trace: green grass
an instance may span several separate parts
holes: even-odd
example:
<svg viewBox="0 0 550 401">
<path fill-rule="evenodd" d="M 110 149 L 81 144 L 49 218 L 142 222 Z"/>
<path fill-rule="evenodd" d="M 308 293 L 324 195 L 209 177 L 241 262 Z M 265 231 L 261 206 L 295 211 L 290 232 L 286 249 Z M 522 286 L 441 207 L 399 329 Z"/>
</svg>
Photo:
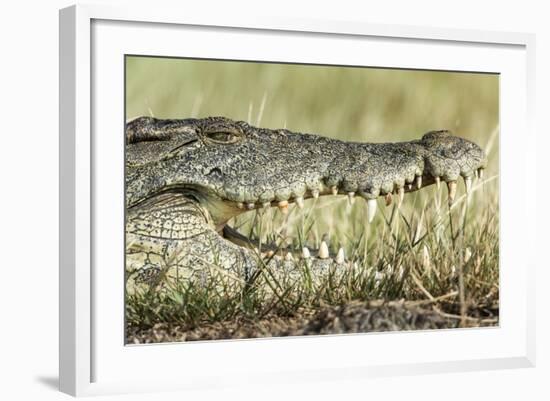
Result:
<svg viewBox="0 0 550 401">
<path fill-rule="evenodd" d="M 373 224 L 367 224 L 365 200 L 359 198 L 350 206 L 346 198 L 329 196 L 307 201 L 303 211 L 293 207 L 286 217 L 274 209 L 266 213 L 248 212 L 229 223 L 246 235 L 277 243 L 284 237 L 289 248 L 299 252 L 304 245 L 316 250 L 323 235 L 328 234 L 333 255 L 341 245 L 351 266 L 313 281 L 304 262 L 300 262 L 300 274 L 295 278 L 263 270 L 248 283 L 213 274 L 201 285 L 182 281 L 171 288 L 128 295 L 126 307 L 127 326 L 146 330 L 160 323 L 175 324 L 186 330 L 218 322 L 259 321 L 275 317 L 306 318 L 325 306 L 372 300 L 426 302 L 439 313 L 460 321 L 461 326 L 477 326 L 486 318 L 498 313 L 499 285 L 499 224 L 498 75 L 304 66 L 163 59 L 129 58 L 127 62 L 127 118 L 144 115 L 166 118 L 199 117 L 221 115 L 272 128 L 286 127 L 296 131 L 311 132 L 346 140 L 383 142 L 415 139 L 431 129 L 452 129 L 455 134 L 475 141 L 487 151 L 489 162 L 483 182 L 476 182 L 468 201 L 463 189 L 451 210 L 447 204 L 445 187 L 438 190 L 435 186 L 407 195 L 401 208 L 385 207 L 381 199 Z"/>
</svg>

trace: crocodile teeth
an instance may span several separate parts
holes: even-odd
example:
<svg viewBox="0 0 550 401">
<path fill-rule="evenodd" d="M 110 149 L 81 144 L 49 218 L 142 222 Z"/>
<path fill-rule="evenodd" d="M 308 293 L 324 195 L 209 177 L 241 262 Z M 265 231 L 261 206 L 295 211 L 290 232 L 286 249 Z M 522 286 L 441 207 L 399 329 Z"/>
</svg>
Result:
<svg viewBox="0 0 550 401">
<path fill-rule="evenodd" d="M 243 209 L 244 208 L 244 204 L 242 202 L 238 202 L 237 205 L 237 206 L 239 209 Z"/>
<path fill-rule="evenodd" d="M 407 183 L 407 188 L 408 190 L 412 190 L 412 185 L 410 182 L 408 185 Z"/>
<path fill-rule="evenodd" d="M 329 252 L 328 248 L 327 243 L 323 240 L 320 245 L 318 256 L 321 259 L 328 259 L 329 257 Z"/>
<path fill-rule="evenodd" d="M 311 193 L 314 199 L 317 199 L 319 196 L 319 191 L 317 190 L 312 190 Z"/>
<path fill-rule="evenodd" d="M 368 222 L 371 223 L 376 213 L 377 207 L 377 203 L 376 199 L 370 199 L 367 201 L 368 211 Z"/>
<path fill-rule="evenodd" d="M 341 246 L 336 256 L 335 261 L 338 264 L 343 264 L 345 261 L 345 255 L 344 250 Z"/>
<path fill-rule="evenodd" d="M 255 208 L 255 204 L 253 203 L 247 203 L 246 206 L 247 209 L 250 210 L 254 209 Z"/>
<path fill-rule="evenodd" d="M 483 168 L 479 168 L 478 171 L 479 179 L 482 180 L 483 178 L 484 173 L 484 169 Z"/>
<path fill-rule="evenodd" d="M 448 197 L 449 205 L 452 205 L 454 202 L 455 196 L 456 198 L 457 185 L 456 181 L 450 181 L 447 183 L 448 189 Z"/>
<path fill-rule="evenodd" d="M 399 199 L 398 203 L 398 207 L 400 207 L 404 199 L 404 196 L 405 192 L 403 187 L 400 187 L 398 190 Z"/>
<path fill-rule="evenodd" d="M 416 185 L 419 190 L 422 186 L 422 176 L 418 175 L 420 176 L 416 176 Z"/>
<path fill-rule="evenodd" d="M 265 253 L 266 257 L 270 258 L 271 257 L 274 255 L 274 251 L 272 250 L 270 250 Z"/>
<path fill-rule="evenodd" d="M 469 194 L 471 190 L 472 184 L 472 178 L 470 177 L 465 177 L 464 180 L 466 193 Z"/>
<path fill-rule="evenodd" d="M 332 186 L 331 188 L 331 192 L 333 195 L 337 195 L 338 194 L 338 190 L 337 186 Z"/>
<path fill-rule="evenodd" d="M 347 197 L 348 195 L 348 201 L 350 205 L 353 205 L 354 201 L 355 193 L 353 192 L 348 192 Z"/>
<path fill-rule="evenodd" d="M 291 252 L 288 252 L 285 257 L 285 260 L 288 261 L 292 261 L 294 260 L 293 256 Z"/>
<path fill-rule="evenodd" d="M 297 197 L 295 200 L 296 203 L 299 208 L 302 209 L 304 208 L 304 201 L 303 197 L 299 196 L 301 197 Z"/>
<path fill-rule="evenodd" d="M 302 252 L 302 257 L 305 259 L 309 259 L 311 256 L 309 249 L 307 247 L 303 247 Z"/>
<path fill-rule="evenodd" d="M 435 181 L 438 191 L 440 188 L 440 177 L 438 176 L 435 177 Z"/>
<path fill-rule="evenodd" d="M 278 202 L 278 207 L 281 212 L 281 213 L 286 214 L 288 213 L 288 201 L 284 200 L 286 201 L 282 201 Z"/>
<path fill-rule="evenodd" d="M 387 193 L 385 196 L 385 202 L 386 206 L 389 206 L 392 202 L 392 195 L 391 193 Z"/>
<path fill-rule="evenodd" d="M 271 203 L 269 202 L 264 202 L 262 205 L 262 206 L 264 209 L 268 209 L 271 205 Z"/>
</svg>

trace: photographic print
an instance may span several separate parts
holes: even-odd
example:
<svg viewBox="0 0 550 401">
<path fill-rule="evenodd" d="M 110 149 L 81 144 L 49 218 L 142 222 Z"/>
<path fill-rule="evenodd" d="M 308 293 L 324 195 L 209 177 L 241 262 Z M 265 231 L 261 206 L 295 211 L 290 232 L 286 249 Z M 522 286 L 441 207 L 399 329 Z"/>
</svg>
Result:
<svg viewBox="0 0 550 401">
<path fill-rule="evenodd" d="M 126 55 L 125 60 L 125 289 L 125 331 L 127 344 L 239 339 L 253 338 L 488 327 L 499 325 L 499 75 L 490 73 L 393 69 L 358 66 L 315 65 Z"/>
</svg>

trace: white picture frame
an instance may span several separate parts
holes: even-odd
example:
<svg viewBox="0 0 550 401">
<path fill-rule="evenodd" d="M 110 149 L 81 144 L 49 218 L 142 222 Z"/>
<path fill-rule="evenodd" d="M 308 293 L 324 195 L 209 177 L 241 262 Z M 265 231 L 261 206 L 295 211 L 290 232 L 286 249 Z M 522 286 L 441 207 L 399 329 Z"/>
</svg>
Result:
<svg viewBox="0 0 550 401">
<path fill-rule="evenodd" d="M 535 366 L 534 282 L 535 254 L 532 250 L 536 212 L 525 197 L 518 196 L 508 183 L 535 188 L 535 176 L 528 173 L 535 170 L 535 135 L 532 129 L 534 74 L 534 36 L 529 34 L 402 26 L 378 25 L 354 21 L 325 21 L 228 15 L 189 15 L 182 11 L 153 8 L 114 8 L 106 6 L 79 5 L 60 10 L 60 390 L 76 396 L 98 394 L 195 389 L 243 385 L 252 378 L 256 383 L 291 382 L 297 380 L 358 379 L 379 376 Z M 335 37 L 342 42 L 342 54 L 331 56 L 341 64 L 353 64 L 352 55 L 346 52 L 346 41 L 383 41 L 388 48 L 402 42 L 429 53 L 431 45 L 448 58 L 431 62 L 411 59 L 406 51 L 380 55 L 373 61 L 377 66 L 499 72 L 505 74 L 501 95 L 503 120 L 501 126 L 501 176 L 507 175 L 501 188 L 501 245 L 515 244 L 501 248 L 502 319 L 500 327 L 487 330 L 455 330 L 442 333 L 391 333 L 372 335 L 333 336 L 325 338 L 273 339 L 149 346 L 131 350 L 109 325 L 123 310 L 119 299 L 110 296 L 122 271 L 97 271 L 97 261 L 110 254 L 99 255 L 97 236 L 105 226 L 109 212 L 104 213 L 101 196 L 110 188 L 102 178 L 105 173 L 121 170 L 119 145 L 95 138 L 93 130 L 109 119 L 100 120 L 104 88 L 98 82 L 120 83 L 120 54 L 134 53 L 137 48 L 129 43 L 141 37 L 141 52 L 173 55 L 175 51 L 196 53 L 189 49 L 176 49 L 173 40 L 162 40 L 190 29 L 207 43 L 209 34 L 254 38 L 258 34 L 266 41 L 293 38 L 295 51 L 300 51 L 300 40 L 326 45 Z M 444 347 L 446 341 L 476 343 L 477 348 L 465 353 L 461 347 L 424 358 L 412 353 L 399 358 L 369 350 L 369 360 L 354 359 L 361 351 L 338 357 L 337 350 L 367 350 L 366 338 L 380 349 L 422 347 Z M 153 372 L 156 360 L 165 360 L 168 370 L 183 357 L 192 368 L 168 376 L 165 372 Z M 285 61 L 285 55 L 274 46 L 255 59 Z M 245 59 L 228 46 L 218 50 L 218 58 Z M 220 361 L 215 370 L 207 363 L 220 354 L 234 361 L 231 366 Z M 123 88 L 113 84 L 108 95 L 123 96 Z M 517 163 L 513 169 L 506 160 L 513 149 Z M 269 356 L 270 366 L 253 357 L 259 353 Z M 484 64 L 482 60 L 489 48 L 495 55 Z M 106 312 L 106 304 L 112 305 L 114 319 Z M 452 59 L 462 52 L 466 56 L 459 62 Z M 315 357 L 321 350 L 325 355 L 322 360 Z M 120 173 L 111 174 L 120 183 Z M 104 68 L 114 70 L 111 78 Z M 300 360 L 287 360 L 291 354 Z M 99 156 L 105 165 L 99 166 Z"/>
</svg>

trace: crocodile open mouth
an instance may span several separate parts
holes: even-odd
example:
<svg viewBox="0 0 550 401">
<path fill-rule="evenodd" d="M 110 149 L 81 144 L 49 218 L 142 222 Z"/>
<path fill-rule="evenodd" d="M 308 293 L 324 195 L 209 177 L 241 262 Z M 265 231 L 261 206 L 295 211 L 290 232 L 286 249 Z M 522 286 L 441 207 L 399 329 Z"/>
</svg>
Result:
<svg viewBox="0 0 550 401">
<path fill-rule="evenodd" d="M 362 192 L 347 191 L 344 185 L 336 186 L 323 183 L 297 196 L 291 196 L 286 200 L 275 200 L 263 202 L 252 202 L 246 203 L 229 199 L 224 199 L 209 188 L 199 185 L 171 185 L 133 206 L 138 209 L 148 204 L 155 204 L 162 206 L 172 199 L 177 200 L 171 204 L 172 208 L 178 204 L 177 199 L 183 197 L 197 206 L 193 211 L 200 214 L 204 220 L 210 222 L 220 236 L 238 246 L 254 250 L 258 255 L 270 257 L 278 252 L 290 260 L 296 252 L 274 242 L 269 243 L 263 242 L 256 238 L 249 238 L 227 222 L 238 216 L 257 212 L 264 212 L 270 209 L 278 209 L 283 216 L 288 214 L 290 205 L 294 204 L 299 209 L 304 209 L 306 199 L 316 200 L 321 197 L 341 197 L 346 196 L 351 204 L 356 197 L 365 199 L 367 207 L 367 222 L 371 223 L 377 211 L 379 199 L 383 199 L 384 204 L 389 207 L 393 202 L 399 208 L 403 201 L 406 193 L 414 192 L 433 184 L 440 188 L 442 180 L 446 185 L 448 190 L 448 202 L 451 207 L 457 195 L 457 180 L 451 180 L 446 181 L 439 176 L 434 176 L 430 174 L 420 174 L 393 185 L 391 192 L 384 189 L 372 191 L 366 196 Z M 330 257 L 337 262 L 343 263 L 345 258 L 344 251 L 342 247 L 334 254 L 329 256 L 329 247 L 326 241 L 322 240 L 317 249 L 302 248 L 300 258 L 317 257 L 321 259 L 326 259 Z M 465 171 L 462 175 L 466 194 L 470 191 L 474 179 L 483 179 L 484 167 L 480 167 L 470 171 Z M 155 237 L 161 239 L 173 239 L 172 231 L 159 230 Z M 379 197 L 372 197 L 373 191 Z M 185 209 L 183 213 L 189 213 L 189 209 Z"/>
<path fill-rule="evenodd" d="M 351 191 L 347 192 L 342 188 L 324 186 L 321 190 L 307 191 L 303 196 L 292 197 L 287 200 L 266 202 L 260 205 L 256 203 L 245 203 L 210 197 L 206 207 L 210 212 L 212 204 L 218 205 L 214 208 L 220 210 L 220 204 L 224 204 L 233 217 L 240 215 L 246 220 L 246 216 L 257 211 L 264 212 L 272 208 L 277 208 L 283 216 L 288 214 L 290 205 L 294 204 L 300 210 L 307 208 L 307 200 L 315 200 L 321 197 L 347 197 L 349 205 L 352 205 L 357 197 L 365 199 L 367 207 L 367 215 L 368 223 L 372 222 L 377 211 L 379 199 L 382 199 L 386 207 L 395 203 L 396 208 L 400 208 L 406 194 L 417 191 L 426 186 L 435 184 L 439 190 L 442 185 L 441 178 L 428 175 L 420 175 L 415 177 L 414 182 L 406 182 L 404 186 L 397 187 L 391 192 L 381 192 L 378 198 L 368 198 Z M 257 238 L 250 238 L 244 235 L 229 224 L 225 224 L 218 225 L 218 232 L 226 239 L 238 245 L 256 250 L 263 256 L 271 257 L 275 253 L 285 256 L 291 260 L 295 252 L 275 243 L 263 243 Z M 326 258 L 330 257 L 339 263 L 343 263 L 345 256 L 342 246 L 335 254 L 330 255 L 328 242 L 324 238 L 317 249 L 303 247 L 299 257 L 306 259 L 311 257 Z M 470 174 L 463 177 L 464 187 L 467 196 L 472 189 L 474 180 L 483 180 L 484 168 L 480 167 Z M 446 185 L 449 206 L 452 206 L 457 196 L 458 181 L 453 180 L 443 181 Z"/>
</svg>

